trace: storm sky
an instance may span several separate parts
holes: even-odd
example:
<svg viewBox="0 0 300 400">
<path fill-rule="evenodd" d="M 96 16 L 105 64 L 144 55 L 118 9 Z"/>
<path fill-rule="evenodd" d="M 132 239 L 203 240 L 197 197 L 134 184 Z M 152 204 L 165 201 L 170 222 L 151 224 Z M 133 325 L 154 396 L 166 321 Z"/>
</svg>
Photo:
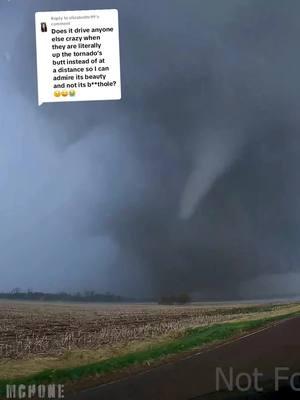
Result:
<svg viewBox="0 0 300 400">
<path fill-rule="evenodd" d="M 225 0 L 102 0 L 0 0 L 0 290 L 10 290 L 16 287 L 43 291 L 80 290 L 110 291 L 126 295 L 145 296 L 186 291 L 209 297 L 261 296 L 300 292 L 300 72 L 300 2 L 296 0 Z M 115 8 L 119 9 L 122 89 L 122 100 L 37 105 L 34 15 L 35 11 L 94 9 Z"/>
</svg>

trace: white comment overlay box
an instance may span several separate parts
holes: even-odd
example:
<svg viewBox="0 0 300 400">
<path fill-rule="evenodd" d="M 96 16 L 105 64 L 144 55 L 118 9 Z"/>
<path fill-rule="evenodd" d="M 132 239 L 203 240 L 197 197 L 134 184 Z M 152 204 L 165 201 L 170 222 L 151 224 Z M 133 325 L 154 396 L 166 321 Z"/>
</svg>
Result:
<svg viewBox="0 0 300 400">
<path fill-rule="evenodd" d="M 121 98 L 120 58 L 119 49 L 119 38 L 118 11 L 114 9 L 101 10 L 60 11 L 46 12 L 36 12 L 35 17 L 37 65 L 38 89 L 38 105 L 48 102 L 83 101 L 100 100 L 117 100 Z"/>
</svg>

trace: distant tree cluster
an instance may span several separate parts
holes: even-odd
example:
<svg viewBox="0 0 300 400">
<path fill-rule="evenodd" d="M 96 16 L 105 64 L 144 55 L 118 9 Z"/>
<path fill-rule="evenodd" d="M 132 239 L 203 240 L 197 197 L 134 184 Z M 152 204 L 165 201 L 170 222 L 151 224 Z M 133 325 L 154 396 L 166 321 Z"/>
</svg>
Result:
<svg viewBox="0 0 300 400">
<path fill-rule="evenodd" d="M 108 292 L 104 294 L 95 293 L 94 291 L 86 291 L 83 293 L 77 292 L 76 294 L 72 294 L 64 292 L 57 293 L 53 293 L 35 292 L 30 290 L 24 291 L 18 288 L 14 288 L 11 292 L 7 293 L 0 293 L 0 299 L 24 300 L 39 301 L 53 301 L 76 302 L 119 302 L 130 301 L 133 299 L 124 298 L 120 296 L 112 294 Z"/>
<path fill-rule="evenodd" d="M 186 304 L 191 302 L 191 299 L 188 293 L 182 293 L 178 295 L 166 296 L 161 296 L 159 300 L 159 304 L 166 305 L 167 305 Z"/>
</svg>

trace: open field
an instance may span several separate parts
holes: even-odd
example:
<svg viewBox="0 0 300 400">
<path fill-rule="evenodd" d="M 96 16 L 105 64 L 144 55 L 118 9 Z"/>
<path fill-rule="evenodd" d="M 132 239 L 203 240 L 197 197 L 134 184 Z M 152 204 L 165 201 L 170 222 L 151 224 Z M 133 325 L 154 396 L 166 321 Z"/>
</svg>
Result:
<svg viewBox="0 0 300 400">
<path fill-rule="evenodd" d="M 300 311 L 300 304 L 239 304 L 209 305 L 193 304 L 185 306 L 163 306 L 152 304 L 70 304 L 23 302 L 13 302 L 1 301 L 0 306 L 0 348 L 1 352 L 0 371 L 0 378 L 6 379 L 39 372 L 45 369 L 69 368 L 95 362 L 135 351 L 139 351 L 153 344 L 162 343 L 181 337 L 188 328 L 205 327 L 221 323 L 233 321 L 248 321 L 278 316 Z"/>
</svg>

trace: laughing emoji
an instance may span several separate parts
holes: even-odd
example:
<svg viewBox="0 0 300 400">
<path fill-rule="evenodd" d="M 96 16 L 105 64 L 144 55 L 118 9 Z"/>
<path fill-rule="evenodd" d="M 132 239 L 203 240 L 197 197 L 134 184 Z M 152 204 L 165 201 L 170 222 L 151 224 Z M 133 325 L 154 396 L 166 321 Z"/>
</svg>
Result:
<svg viewBox="0 0 300 400">
<path fill-rule="evenodd" d="M 60 97 L 61 93 L 60 91 L 54 91 L 54 96 L 56 97 Z"/>
<path fill-rule="evenodd" d="M 65 90 L 61 92 L 61 94 L 63 97 L 67 97 L 69 93 L 67 93 L 69 92 Z"/>
</svg>

